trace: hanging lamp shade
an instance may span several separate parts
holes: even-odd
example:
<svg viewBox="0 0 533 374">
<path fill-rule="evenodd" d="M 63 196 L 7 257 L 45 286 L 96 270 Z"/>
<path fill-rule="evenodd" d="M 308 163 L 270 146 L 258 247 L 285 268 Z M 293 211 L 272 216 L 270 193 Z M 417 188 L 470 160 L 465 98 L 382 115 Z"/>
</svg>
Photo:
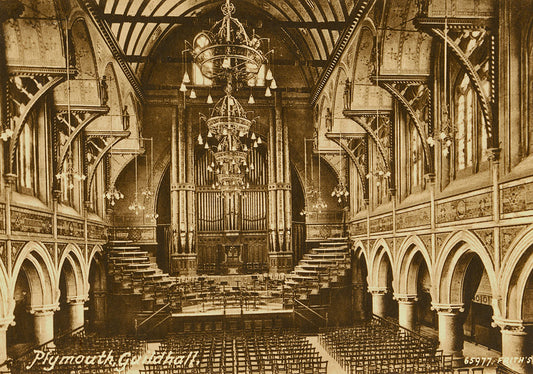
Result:
<svg viewBox="0 0 533 374">
<path fill-rule="evenodd" d="M 186 83 L 187 84 L 191 82 L 190 77 L 187 71 L 186 70 L 183 76 L 183 83 Z"/>
</svg>

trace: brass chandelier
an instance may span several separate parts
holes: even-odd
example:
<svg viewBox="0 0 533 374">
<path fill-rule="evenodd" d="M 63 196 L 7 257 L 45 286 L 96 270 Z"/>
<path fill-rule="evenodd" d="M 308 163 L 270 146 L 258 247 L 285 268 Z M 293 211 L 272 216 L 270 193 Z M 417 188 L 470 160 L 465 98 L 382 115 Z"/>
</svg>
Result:
<svg viewBox="0 0 533 374">
<path fill-rule="evenodd" d="M 268 40 L 260 37 L 254 33 L 250 38 L 243 25 L 238 19 L 233 17 L 235 6 L 227 0 L 221 7 L 223 18 L 214 24 L 211 29 L 200 32 L 195 38 L 192 46 L 188 45 L 191 53 L 203 76 L 209 79 L 223 81 L 230 75 L 237 81 L 246 82 L 255 77 L 262 66 L 267 60 L 266 55 L 271 52 L 264 53 L 261 48 Z"/>
<path fill-rule="evenodd" d="M 261 138 L 250 130 L 256 120 L 248 118 L 248 114 L 233 95 L 234 91 L 246 84 L 252 87 L 258 74 L 267 61 L 267 56 L 272 51 L 263 52 L 262 48 L 268 40 L 253 34 L 250 38 L 241 22 L 233 16 L 235 8 L 230 0 L 226 0 L 222 7 L 223 18 L 214 24 L 210 30 L 205 30 L 196 35 L 192 46 L 186 43 L 195 63 L 204 77 L 223 86 L 225 94 L 212 108 L 208 117 L 200 115 L 207 128 L 205 139 L 200 132 L 197 143 L 213 154 L 214 161 L 206 169 L 216 176 L 212 187 L 226 192 L 239 191 L 249 187 L 246 175 L 255 169 L 255 165 L 248 162 L 249 151 L 263 143 Z M 265 96 L 271 96 L 270 89 L 278 88 L 269 68 L 264 79 L 268 82 Z M 186 89 L 185 83 L 190 83 L 190 78 L 185 71 L 180 91 L 185 93 Z M 256 103 L 251 94 L 249 104 Z M 213 103 L 210 92 L 207 103 Z"/>
</svg>

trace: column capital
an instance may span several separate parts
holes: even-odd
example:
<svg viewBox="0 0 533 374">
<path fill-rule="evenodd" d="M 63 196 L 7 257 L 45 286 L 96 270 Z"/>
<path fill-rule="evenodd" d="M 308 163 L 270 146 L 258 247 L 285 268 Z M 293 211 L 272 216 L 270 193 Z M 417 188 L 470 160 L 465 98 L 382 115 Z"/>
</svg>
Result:
<svg viewBox="0 0 533 374">
<path fill-rule="evenodd" d="M 384 295 L 388 293 L 388 289 L 385 287 L 368 287 L 368 292 L 372 294 L 373 295 Z"/>
<path fill-rule="evenodd" d="M 458 314 L 464 312 L 464 304 L 448 304 L 432 303 L 431 308 L 433 310 L 440 314 L 448 314 L 453 315 Z"/>
<path fill-rule="evenodd" d="M 13 173 L 6 173 L 8 174 L 4 174 L 4 178 L 6 183 L 9 185 L 14 185 L 17 179 L 17 175 Z"/>
<path fill-rule="evenodd" d="M 492 327 L 500 327 L 502 334 L 505 333 L 515 335 L 527 335 L 527 332 L 525 330 L 526 326 L 522 320 L 515 320 L 499 318 L 497 317 L 493 317 Z"/>
<path fill-rule="evenodd" d="M 436 179 L 436 177 L 435 173 L 428 173 L 424 175 L 425 180 L 430 184 L 434 184 Z"/>
<path fill-rule="evenodd" d="M 394 299 L 398 301 L 400 303 L 413 303 L 419 300 L 416 294 L 396 294 L 395 292 L 394 297 Z"/>
<path fill-rule="evenodd" d="M 87 297 L 83 296 L 75 296 L 77 297 L 68 298 L 67 301 L 68 304 L 73 305 L 83 304 L 87 301 Z"/>
<path fill-rule="evenodd" d="M 5 332 L 8 328 L 10 326 L 14 326 L 15 324 L 14 317 L 12 314 L 12 316 L 0 319 L 0 332 Z"/>
<path fill-rule="evenodd" d="M 59 189 L 54 189 L 52 192 L 52 194 L 53 200 L 58 201 L 61 199 L 62 191 Z"/>
<path fill-rule="evenodd" d="M 48 304 L 50 305 L 35 306 L 31 306 L 28 310 L 30 314 L 37 316 L 43 316 L 52 315 L 55 311 L 59 310 L 59 305 L 57 304 Z"/>
<path fill-rule="evenodd" d="M 500 158 L 501 148 L 489 148 L 488 150 L 487 148 L 488 156 L 488 160 L 494 162 L 498 162 Z"/>
<path fill-rule="evenodd" d="M 172 184 L 170 190 L 173 191 L 195 191 L 195 186 L 194 184 L 186 183 L 175 183 L 177 184 Z"/>
</svg>

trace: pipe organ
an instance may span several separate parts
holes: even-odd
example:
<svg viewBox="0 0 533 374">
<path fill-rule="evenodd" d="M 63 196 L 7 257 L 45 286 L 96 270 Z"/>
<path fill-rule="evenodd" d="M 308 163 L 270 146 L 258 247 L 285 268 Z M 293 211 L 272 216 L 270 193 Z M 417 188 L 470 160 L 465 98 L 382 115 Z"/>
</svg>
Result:
<svg viewBox="0 0 533 374">
<path fill-rule="evenodd" d="M 238 192 L 222 192 L 214 186 L 216 175 L 207 168 L 215 163 L 212 153 L 205 151 L 201 146 L 196 149 L 195 156 L 196 214 L 198 241 L 198 263 L 199 271 L 208 273 L 215 272 L 224 272 L 228 266 L 233 270 L 242 272 L 260 270 L 266 270 L 267 264 L 267 185 L 266 150 L 264 146 L 260 146 L 251 150 L 248 156 L 247 164 L 255 167 L 249 171 L 247 179 L 251 187 Z"/>
<path fill-rule="evenodd" d="M 288 149 L 288 135 L 282 119 L 281 100 L 278 96 L 278 105 L 260 109 L 262 122 L 250 131 L 265 133 L 257 148 L 251 148 L 247 160 L 248 165 L 254 165 L 247 174 L 248 187 L 239 192 L 223 192 L 215 186 L 216 174 L 210 171 L 215 161 L 212 153 L 195 144 L 198 136 L 197 113 L 203 111 L 198 108 L 178 106 L 176 113 L 176 126 L 172 132 L 171 183 L 171 243 L 169 247 L 172 274 L 186 274 L 203 273 L 218 274 L 244 272 L 289 271 L 293 260 L 290 232 L 292 222 L 290 201 L 291 197 Z"/>
</svg>

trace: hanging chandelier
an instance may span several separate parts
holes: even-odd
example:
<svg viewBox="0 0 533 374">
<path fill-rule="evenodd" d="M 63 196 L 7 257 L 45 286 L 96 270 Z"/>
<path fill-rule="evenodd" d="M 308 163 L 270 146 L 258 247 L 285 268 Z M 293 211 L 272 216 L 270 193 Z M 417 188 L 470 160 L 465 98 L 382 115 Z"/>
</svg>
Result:
<svg viewBox="0 0 533 374">
<path fill-rule="evenodd" d="M 267 61 L 266 57 L 270 52 L 263 53 L 262 49 L 268 40 L 260 37 L 254 32 L 250 37 L 241 22 L 233 16 L 235 12 L 235 6 L 227 0 L 221 7 L 223 18 L 214 24 L 211 29 L 200 32 L 195 38 L 192 45 L 188 45 L 195 62 L 198 66 L 203 76 L 212 80 L 219 80 L 231 75 L 239 81 L 247 82 L 256 76 L 263 64 Z"/>
<path fill-rule="evenodd" d="M 124 195 L 113 185 L 113 186 L 103 194 L 103 197 L 109 201 L 111 206 L 115 205 L 117 201 L 124 198 Z"/>
<path fill-rule="evenodd" d="M 257 148 L 263 141 L 254 133 L 249 131 L 255 120 L 250 120 L 241 104 L 232 96 L 231 84 L 227 84 L 225 96 L 217 102 L 211 111 L 210 118 L 200 117 L 205 120 L 208 131 L 205 141 L 201 134 L 198 137 L 198 144 L 212 152 L 214 160 L 206 169 L 210 172 L 215 173 L 216 180 L 212 187 L 224 190 L 236 190 L 249 187 L 249 183 L 246 180 L 246 174 L 255 169 L 254 163 L 248 163 L 248 156 L 250 148 Z"/>
</svg>

